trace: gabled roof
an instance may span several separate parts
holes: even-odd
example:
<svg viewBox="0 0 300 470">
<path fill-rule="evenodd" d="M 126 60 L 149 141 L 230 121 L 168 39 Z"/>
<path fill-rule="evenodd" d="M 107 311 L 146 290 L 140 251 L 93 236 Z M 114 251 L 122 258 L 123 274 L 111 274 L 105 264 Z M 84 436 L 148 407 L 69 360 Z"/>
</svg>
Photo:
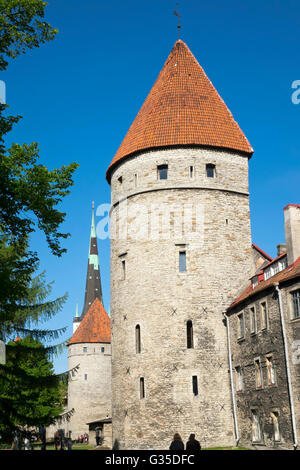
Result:
<svg viewBox="0 0 300 470">
<path fill-rule="evenodd" d="M 109 167 L 106 176 L 109 182 L 111 169 L 122 159 L 142 150 L 174 146 L 205 146 L 236 150 L 248 154 L 249 158 L 254 151 L 224 102 L 186 44 L 179 39 L 175 44 L 166 62 L 148 96 L 130 128 Z"/>
<path fill-rule="evenodd" d="M 260 282 L 254 287 L 250 284 L 245 290 L 231 305 L 228 309 L 228 311 L 232 310 L 235 307 L 242 302 L 247 300 L 254 295 L 263 291 L 279 283 L 280 284 L 289 280 L 300 277 L 300 256 L 296 261 L 286 268 L 268 279 Z M 277 257 L 278 260 L 281 256 Z M 282 254 L 285 255 L 286 253 Z"/>
<path fill-rule="evenodd" d="M 256 244 L 252 243 L 252 247 L 261 255 L 266 259 L 269 261 L 272 261 L 272 257 L 270 256 L 266 253 L 260 248 L 259 248 Z"/>
<path fill-rule="evenodd" d="M 69 342 L 68 345 L 78 343 L 111 343 L 111 320 L 100 301 L 97 297 L 88 310 Z"/>
</svg>

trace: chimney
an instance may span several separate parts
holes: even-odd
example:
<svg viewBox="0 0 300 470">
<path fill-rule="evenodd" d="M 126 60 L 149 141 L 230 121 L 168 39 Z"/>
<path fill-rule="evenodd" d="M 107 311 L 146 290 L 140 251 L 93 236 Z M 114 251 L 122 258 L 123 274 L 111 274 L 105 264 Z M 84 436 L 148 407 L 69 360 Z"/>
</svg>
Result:
<svg viewBox="0 0 300 470">
<path fill-rule="evenodd" d="M 286 252 L 287 246 L 286 244 L 285 244 L 278 244 L 277 247 L 277 256 L 280 256 L 285 250 Z"/>
<path fill-rule="evenodd" d="M 292 204 L 288 204 L 284 209 L 285 228 L 285 232 L 287 251 L 288 265 L 292 264 L 300 255 L 300 205 Z"/>
</svg>

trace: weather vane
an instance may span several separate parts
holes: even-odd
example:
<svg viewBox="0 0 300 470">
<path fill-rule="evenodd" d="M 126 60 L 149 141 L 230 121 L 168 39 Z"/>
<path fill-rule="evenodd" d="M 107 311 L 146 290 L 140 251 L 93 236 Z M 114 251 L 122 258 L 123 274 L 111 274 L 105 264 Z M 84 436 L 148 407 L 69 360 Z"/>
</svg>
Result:
<svg viewBox="0 0 300 470">
<path fill-rule="evenodd" d="M 177 16 L 178 20 L 178 27 L 177 25 L 179 38 L 180 40 L 180 27 L 181 29 L 180 20 L 179 5 L 179 3 L 176 3 L 177 7 L 177 10 L 174 11 L 174 15 Z"/>
</svg>

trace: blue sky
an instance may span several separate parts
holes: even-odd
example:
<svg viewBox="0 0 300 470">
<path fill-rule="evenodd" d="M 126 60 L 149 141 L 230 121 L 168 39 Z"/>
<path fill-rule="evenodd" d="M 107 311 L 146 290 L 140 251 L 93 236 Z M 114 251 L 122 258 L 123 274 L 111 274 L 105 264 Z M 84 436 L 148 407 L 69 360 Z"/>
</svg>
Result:
<svg viewBox="0 0 300 470">
<path fill-rule="evenodd" d="M 69 251 L 60 260 L 51 255 L 42 234 L 35 233 L 31 242 L 40 255 L 40 270 L 46 270 L 47 281 L 54 281 L 53 298 L 68 292 L 69 298 L 63 309 L 46 327 L 53 328 L 67 326 L 66 339 L 72 335 L 72 322 L 77 301 L 81 310 L 83 304 L 91 215 L 91 201 L 97 205 L 110 202 L 110 188 L 105 179 L 106 170 L 159 73 L 177 38 L 177 19 L 173 13 L 177 1 L 163 0 L 111 0 L 107 2 L 100 0 L 50 0 L 46 12 L 46 20 L 60 31 L 55 40 L 10 62 L 8 69 L 0 77 L 6 84 L 7 101 L 11 114 L 21 114 L 23 118 L 8 138 L 8 142 L 39 142 L 41 162 L 52 168 L 75 161 L 81 164 L 75 175 L 75 186 L 60 208 L 68 213 L 63 229 L 73 235 L 64 245 Z M 300 104 L 292 103 L 292 83 L 300 78 L 299 45 L 300 5 L 298 0 L 213 0 L 209 2 L 188 0 L 180 2 L 182 37 L 189 47 L 226 103 L 256 152 L 250 161 L 250 204 L 253 241 L 272 256 L 276 256 L 276 245 L 284 241 L 283 208 L 287 203 L 300 203 L 299 183 L 300 179 Z M 110 296 L 109 273 L 109 240 L 98 240 L 105 308 L 109 310 Z M 54 360 L 55 370 L 59 373 L 67 370 L 67 352 Z"/>
</svg>

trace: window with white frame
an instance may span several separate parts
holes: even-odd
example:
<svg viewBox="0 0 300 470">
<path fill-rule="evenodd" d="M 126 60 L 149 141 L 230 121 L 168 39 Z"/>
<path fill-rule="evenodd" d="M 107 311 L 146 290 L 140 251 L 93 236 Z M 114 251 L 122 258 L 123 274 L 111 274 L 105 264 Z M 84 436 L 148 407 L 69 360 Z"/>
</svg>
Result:
<svg viewBox="0 0 300 470">
<path fill-rule="evenodd" d="M 264 271 L 264 276 L 265 280 L 267 280 L 272 276 L 271 271 L 271 269 L 269 268 Z"/>
<path fill-rule="evenodd" d="M 268 317 L 267 304 L 264 300 L 264 302 L 261 302 L 260 306 L 261 314 L 261 329 L 267 329 L 268 327 Z"/>
<path fill-rule="evenodd" d="M 179 272 L 186 272 L 186 251 L 179 251 Z"/>
<path fill-rule="evenodd" d="M 268 380 L 268 384 L 271 385 L 275 385 L 276 381 L 275 370 L 274 361 L 272 356 L 267 356 L 266 359 L 267 374 Z"/>
<path fill-rule="evenodd" d="M 213 164 L 206 164 L 206 176 L 210 178 L 214 178 L 215 176 L 215 165 Z"/>
<path fill-rule="evenodd" d="M 261 363 L 260 359 L 258 358 L 257 360 L 256 358 L 254 362 L 255 366 L 255 372 L 256 388 L 262 388 L 263 386 L 263 379 Z"/>
<path fill-rule="evenodd" d="M 293 314 L 293 318 L 300 318 L 300 289 L 299 289 L 292 292 L 291 293 L 292 304 Z"/>
<path fill-rule="evenodd" d="M 251 334 L 255 334 L 257 331 L 256 316 L 256 312 L 255 307 L 251 307 L 250 310 L 250 330 Z"/>
<path fill-rule="evenodd" d="M 244 314 L 243 312 L 239 314 L 238 315 L 238 338 L 244 338 L 245 334 Z"/>
<path fill-rule="evenodd" d="M 161 165 L 157 166 L 157 175 L 159 180 L 164 180 L 168 179 L 168 165 L 166 164 Z"/>
<path fill-rule="evenodd" d="M 273 425 L 273 432 L 274 440 L 276 441 L 280 441 L 281 439 L 280 435 L 279 422 L 279 413 L 276 411 L 272 411 L 270 414 L 272 419 Z"/>
<path fill-rule="evenodd" d="M 254 409 L 251 410 L 252 418 L 252 441 L 255 442 L 261 442 L 262 438 L 262 435 L 258 410 Z"/>
</svg>

